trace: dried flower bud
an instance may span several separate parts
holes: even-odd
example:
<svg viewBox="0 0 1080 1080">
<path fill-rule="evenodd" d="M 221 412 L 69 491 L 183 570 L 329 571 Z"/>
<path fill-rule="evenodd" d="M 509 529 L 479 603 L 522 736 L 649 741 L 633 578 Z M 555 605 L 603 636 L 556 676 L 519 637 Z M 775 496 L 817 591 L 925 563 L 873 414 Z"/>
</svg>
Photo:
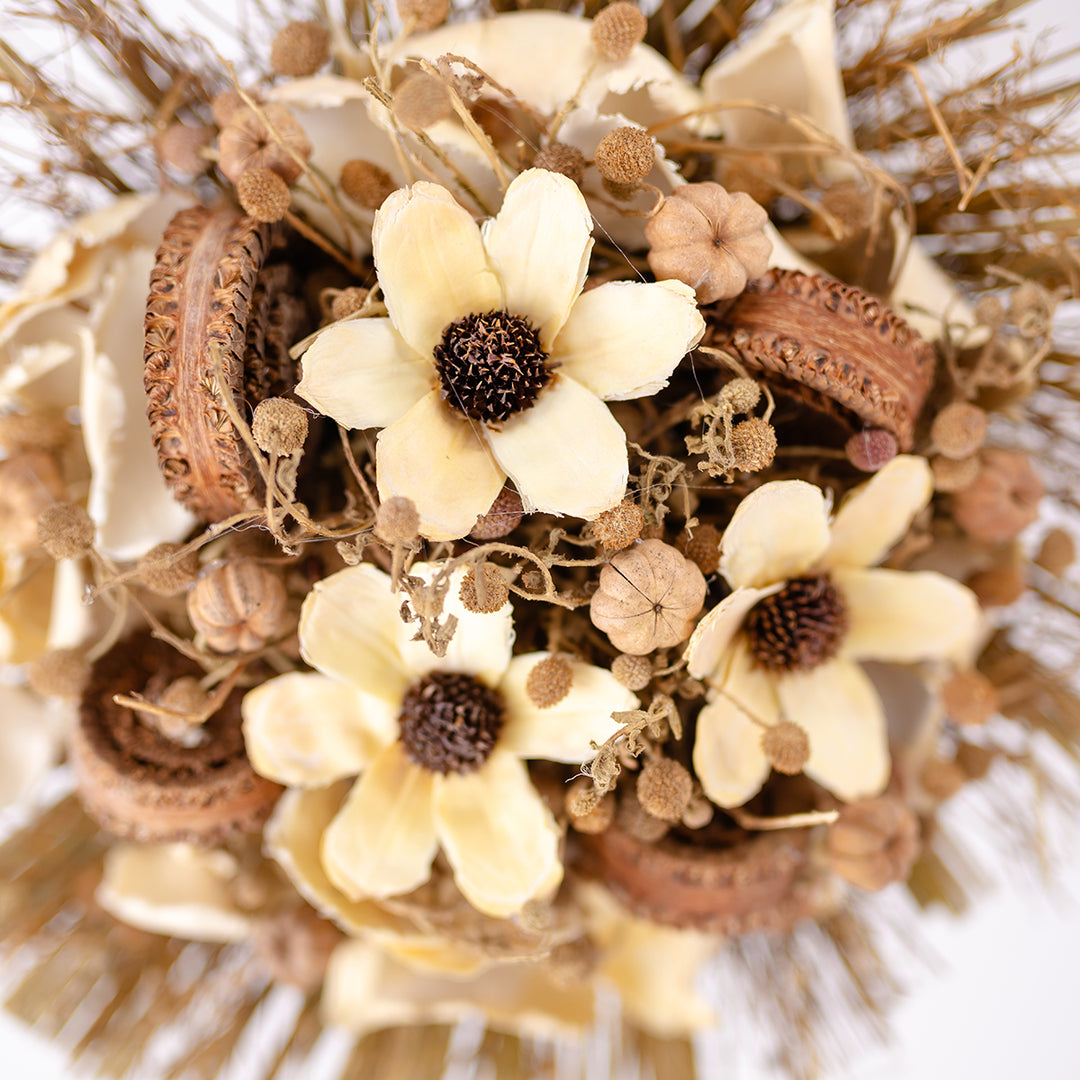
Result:
<svg viewBox="0 0 1080 1080">
<path fill-rule="evenodd" d="M 189 588 L 196 579 L 198 571 L 198 558 L 196 552 L 190 551 L 177 559 L 176 554 L 182 550 L 185 545 L 165 542 L 152 547 L 139 562 L 138 582 L 158 596 L 175 596 Z"/>
<path fill-rule="evenodd" d="M 1071 534 L 1060 528 L 1054 528 L 1045 536 L 1034 562 L 1039 566 L 1055 576 L 1062 576 L 1076 559 L 1076 546 Z"/>
<path fill-rule="evenodd" d="M 943 493 L 955 493 L 965 490 L 974 482 L 979 473 L 981 465 L 978 456 L 957 460 L 939 455 L 932 458 L 930 462 L 936 490 Z"/>
<path fill-rule="evenodd" d="M 213 140 L 215 130 L 205 125 L 194 125 L 178 122 L 169 125 L 154 135 L 153 143 L 159 162 L 190 178 L 200 175 L 207 169 L 209 162 L 203 153 Z"/>
<path fill-rule="evenodd" d="M 640 537 L 644 526 L 644 516 L 642 511 L 633 501 L 626 499 L 615 507 L 601 513 L 592 523 L 592 531 L 594 536 L 607 551 L 618 551 L 627 547 Z"/>
<path fill-rule="evenodd" d="M 523 517 L 523 507 L 519 494 L 511 488 L 504 487 L 486 513 L 479 516 L 469 535 L 471 539 L 481 541 L 491 541 L 509 535 L 520 524 Z"/>
<path fill-rule="evenodd" d="M 282 398 L 267 398 L 257 405 L 254 412 L 251 428 L 252 435 L 259 447 L 266 453 L 289 457 L 302 449 L 308 433 L 308 416 L 304 409 L 295 403 Z"/>
<path fill-rule="evenodd" d="M 330 313 L 333 320 L 338 321 L 347 318 L 360 310 L 366 302 L 370 291 L 361 287 L 351 286 L 344 289 L 333 291 L 333 295 L 330 301 Z"/>
<path fill-rule="evenodd" d="M 406 78 L 393 94 L 393 114 L 398 123 L 412 131 L 421 131 L 450 116 L 452 112 L 450 93 L 445 83 L 439 77 L 420 71 Z"/>
<path fill-rule="evenodd" d="M 450 0 L 397 0 L 397 9 L 403 24 L 421 32 L 432 30 L 441 25 L 447 19 L 450 9 Z"/>
<path fill-rule="evenodd" d="M 643 41 L 647 30 L 647 19 L 635 5 L 624 0 L 617 0 L 600 11 L 593 19 L 590 34 L 593 45 L 603 58 L 610 62 L 618 62 L 626 59 L 636 45 Z"/>
<path fill-rule="evenodd" d="M 993 683 L 983 674 L 975 670 L 966 670 L 953 675 L 942 687 L 942 700 L 948 716 L 956 722 L 965 725 L 983 725 L 998 711 L 998 695 Z"/>
<path fill-rule="evenodd" d="M 715 808 L 711 801 L 699 790 L 695 790 L 691 797 L 686 809 L 683 814 L 681 822 L 684 827 L 693 830 L 704 828 L 713 820 Z"/>
<path fill-rule="evenodd" d="M 605 191 L 615 200 L 619 202 L 628 202 L 632 200 L 638 191 L 637 184 L 625 184 L 614 181 L 607 178 L 602 178 L 602 185 Z"/>
<path fill-rule="evenodd" d="M 332 952 L 344 939 L 340 931 L 331 923 L 321 918 L 311 909 L 306 906 L 262 918 L 257 923 L 254 935 L 255 957 L 273 981 L 295 987 L 310 993 L 322 985 Z"/>
<path fill-rule="evenodd" d="M 361 159 L 350 159 L 342 167 L 338 183 L 346 196 L 359 205 L 368 209 L 377 210 L 397 186 L 389 173 L 374 163 Z"/>
<path fill-rule="evenodd" d="M 742 192 L 764 207 L 779 193 L 776 181 L 783 182 L 783 167 L 778 155 L 762 151 L 735 154 L 721 163 L 721 171 L 716 179 L 731 193 Z"/>
<path fill-rule="evenodd" d="M 214 120 L 220 130 L 225 128 L 233 115 L 239 111 L 248 107 L 240 93 L 234 89 L 227 89 L 215 95 L 210 104 Z"/>
<path fill-rule="evenodd" d="M 187 611 L 193 625 L 204 638 L 208 647 L 222 653 L 253 652 L 284 632 L 289 616 L 285 586 L 276 574 L 253 559 L 237 559 L 206 570 L 188 596 Z"/>
<path fill-rule="evenodd" d="M 240 177 L 236 185 L 237 198 L 245 212 L 251 217 L 260 222 L 271 223 L 282 220 L 289 208 L 291 201 L 291 194 L 288 184 L 275 172 L 267 168 L 253 168 L 245 171 Z"/>
<path fill-rule="evenodd" d="M 808 734 L 799 724 L 784 720 L 765 729 L 761 739 L 761 746 L 767 760 L 776 771 L 786 775 L 795 775 L 801 772 L 810 756 L 810 742 Z"/>
<path fill-rule="evenodd" d="M 982 451 L 980 471 L 972 484 L 955 495 L 953 502 L 953 517 L 972 539 L 986 543 L 996 543 L 1011 540 L 1037 519 L 1039 501 L 1045 491 L 1026 454 L 1001 449 L 990 449 Z"/>
<path fill-rule="evenodd" d="M 895 435 L 881 428 L 871 428 L 852 435 L 845 444 L 845 454 L 851 465 L 864 472 L 876 472 L 895 457 L 898 451 L 898 444 Z"/>
<path fill-rule="evenodd" d="M 842 808 L 838 820 L 830 827 L 828 835 L 828 852 L 831 869 L 841 877 L 860 888 L 876 892 L 891 883 L 906 880 L 920 849 L 918 818 L 899 797 L 884 795 L 856 802 Z"/>
<path fill-rule="evenodd" d="M 636 692 L 645 688 L 651 680 L 653 674 L 652 665 L 646 657 L 620 654 L 612 661 L 611 670 L 614 677 L 629 690 Z"/>
<path fill-rule="evenodd" d="M 1004 323 L 1006 316 L 1005 308 L 1001 300 L 996 296 L 982 296 L 974 305 L 974 316 L 977 323 L 998 330 Z"/>
<path fill-rule="evenodd" d="M 95 526 L 85 509 L 76 503 L 60 502 L 46 508 L 38 518 L 38 537 L 45 550 L 56 560 L 71 558 L 84 554 L 94 544 Z"/>
<path fill-rule="evenodd" d="M 676 278 L 694 288 L 700 305 L 740 295 L 750 280 L 766 272 L 772 245 L 764 230 L 768 220 L 765 210 L 743 193 L 730 194 L 717 183 L 704 182 L 688 184 L 677 188 L 645 225 L 645 237 L 650 246 L 648 265 L 659 280 Z"/>
<path fill-rule="evenodd" d="M 478 583 L 475 567 L 470 567 L 462 579 L 459 594 L 462 602 L 468 611 L 483 614 L 493 613 L 500 610 L 508 600 L 509 592 L 507 585 L 500 571 L 495 565 L 486 562 L 480 565 L 480 578 Z"/>
<path fill-rule="evenodd" d="M 526 679 L 525 690 L 527 696 L 533 704 L 542 709 L 551 707 L 564 699 L 571 689 L 573 678 L 573 669 L 568 659 L 556 654 L 552 654 L 537 662 L 530 671 Z"/>
<path fill-rule="evenodd" d="M 679 546 L 687 558 L 696 564 L 703 574 L 708 575 L 716 572 L 719 565 L 721 533 L 715 526 L 707 523 L 695 526 L 693 536 L 680 538 Z"/>
<path fill-rule="evenodd" d="M 919 777 L 920 784 L 928 794 L 938 801 L 945 801 L 957 793 L 967 781 L 968 777 L 956 762 L 939 758 L 933 758 L 926 762 Z"/>
<path fill-rule="evenodd" d="M 40 655 L 31 662 L 27 670 L 28 685 L 36 693 L 44 697 L 57 697 L 71 700 L 81 697 L 90 678 L 91 668 L 82 651 L 77 649 L 58 649 Z"/>
<path fill-rule="evenodd" d="M 614 794 L 610 792 L 598 797 L 591 781 L 585 778 L 578 778 L 568 788 L 565 803 L 566 811 L 574 828 L 581 833 L 596 834 L 603 832 L 611 825 L 615 817 L 616 803 Z"/>
<path fill-rule="evenodd" d="M 985 440 L 987 429 L 987 415 L 982 409 L 968 402 L 956 401 L 947 406 L 937 414 L 931 427 L 931 439 L 936 449 L 945 456 L 956 460 L 968 458 L 979 450 Z"/>
<path fill-rule="evenodd" d="M 1018 567 L 1008 564 L 993 566 L 977 572 L 969 577 L 965 583 L 974 594 L 983 608 L 1006 607 L 1018 601 L 1027 590 L 1027 582 L 1023 573 Z"/>
<path fill-rule="evenodd" d="M 420 521 L 418 510 L 412 500 L 404 496 L 394 496 L 383 501 L 377 509 L 374 530 L 376 536 L 385 543 L 393 545 L 402 544 L 412 544 L 418 537 Z"/>
<path fill-rule="evenodd" d="M 761 388 L 757 382 L 750 378 L 738 377 L 731 380 L 722 387 L 719 396 L 721 402 L 727 404 L 735 414 L 742 414 L 751 412 L 758 404 L 762 395 Z"/>
<path fill-rule="evenodd" d="M 647 176 L 655 164 L 655 141 L 642 127 L 624 126 L 608 133 L 599 142 L 594 153 L 594 163 L 603 178 L 618 184 L 634 185 Z"/>
<path fill-rule="evenodd" d="M 50 412 L 40 412 L 22 413 L 10 412 L 0 416 L 0 446 L 12 455 L 24 451 L 54 451 L 66 446 L 73 433 L 73 428 L 61 414 Z"/>
<path fill-rule="evenodd" d="M 693 789 L 693 780 L 686 768 L 671 758 L 657 758 L 646 763 L 638 775 L 636 785 L 636 794 L 641 807 L 652 816 L 673 824 L 680 821 L 689 803 Z"/>
<path fill-rule="evenodd" d="M 745 472 L 757 472 L 769 467 L 773 462 L 777 447 L 777 440 L 775 430 L 768 422 L 759 417 L 751 417 L 733 426 L 731 437 L 731 445 L 735 468 Z"/>
<path fill-rule="evenodd" d="M 565 175 L 577 185 L 582 182 L 587 164 L 586 158 L 578 148 L 557 141 L 550 143 L 537 153 L 532 163 L 533 167 L 547 170 Z"/>
<path fill-rule="evenodd" d="M 271 49 L 270 66 L 277 75 L 294 78 L 301 78 L 313 75 L 328 62 L 330 37 L 328 30 L 315 21 L 294 21 L 285 26 L 274 38 Z"/>
<path fill-rule="evenodd" d="M 987 748 L 971 743 L 962 742 L 957 747 L 955 756 L 957 764 L 962 768 L 966 776 L 972 780 L 979 780 L 986 776 L 998 754 L 993 749 Z"/>
<path fill-rule="evenodd" d="M 617 553 L 600 572 L 598 589 L 591 600 L 590 617 L 594 625 L 607 634 L 613 645 L 621 651 L 633 655 L 645 655 L 654 649 L 672 646 L 686 639 L 693 629 L 693 621 L 703 605 L 706 589 L 705 579 L 698 567 L 672 547 L 659 540 L 648 539 Z"/>
<path fill-rule="evenodd" d="M 303 129 L 285 106 L 273 103 L 263 106 L 262 112 L 281 140 L 280 144 L 270 129 L 253 110 L 247 107 L 232 114 L 219 136 L 219 169 L 234 184 L 238 183 L 242 175 L 250 169 L 267 168 L 277 173 L 288 184 L 295 182 L 302 170 L 293 154 L 306 161 L 312 151 L 312 146 Z"/>
<path fill-rule="evenodd" d="M 635 793 L 628 788 L 621 792 L 617 802 L 616 821 L 618 828 L 633 838 L 643 843 L 655 843 L 669 832 L 669 824 L 647 812 L 640 804 Z"/>
</svg>

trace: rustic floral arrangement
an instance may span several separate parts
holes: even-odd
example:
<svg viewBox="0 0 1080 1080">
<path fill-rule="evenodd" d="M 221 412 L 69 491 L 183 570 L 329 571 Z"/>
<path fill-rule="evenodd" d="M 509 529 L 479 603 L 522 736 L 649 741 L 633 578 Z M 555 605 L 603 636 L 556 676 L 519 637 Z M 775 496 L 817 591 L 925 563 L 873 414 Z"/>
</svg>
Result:
<svg viewBox="0 0 1080 1080">
<path fill-rule="evenodd" d="M 304 16 L 252 1 L 220 40 L 194 40 L 136 1 L 53 0 L 26 9 L 99 76 L 22 53 L 17 32 L 0 46 L 7 126 L 30 125 L 46 155 L 6 161 L 6 205 L 50 206 L 68 221 L 46 248 L 31 252 L 11 211 L 2 256 L 12 287 L 0 313 L 0 493 L 3 798 L 37 807 L 0 850 L 0 915 L 9 1007 L 109 1073 L 216 1076 L 261 1009 L 289 1013 L 261 1076 L 278 1077 L 311 1052 L 326 1024 L 357 1034 L 345 1076 L 437 1077 L 458 1020 L 480 1016 L 488 1031 L 472 1052 L 509 1078 L 586 1065 L 585 1036 L 619 1017 L 607 1053 L 637 1056 L 660 1077 L 693 1076 L 691 1037 L 718 1019 L 700 972 L 723 956 L 796 1076 L 830 1065 L 829 999 L 874 1025 L 893 990 L 875 947 L 879 891 L 902 882 L 919 903 L 964 904 L 966 839 L 941 827 L 937 810 L 961 789 L 979 785 L 997 814 L 1023 819 L 1022 770 L 1064 801 L 1031 747 L 1047 734 L 1075 755 L 1079 708 L 1067 681 L 1079 627 L 1073 583 L 1077 360 L 1052 333 L 1056 305 L 1077 296 L 1078 189 L 1062 178 L 1074 84 L 1020 46 L 1008 68 L 945 85 L 939 56 L 958 42 L 1006 32 L 1022 0 L 910 16 L 883 0 L 631 4 L 453 4 L 443 0 L 318 5 Z"/>
</svg>

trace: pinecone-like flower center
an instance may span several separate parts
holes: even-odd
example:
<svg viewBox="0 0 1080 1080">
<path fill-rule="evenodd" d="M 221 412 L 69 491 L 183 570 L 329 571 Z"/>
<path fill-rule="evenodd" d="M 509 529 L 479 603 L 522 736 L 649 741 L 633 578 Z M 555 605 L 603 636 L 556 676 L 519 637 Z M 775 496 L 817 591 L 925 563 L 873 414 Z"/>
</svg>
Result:
<svg viewBox="0 0 1080 1080">
<path fill-rule="evenodd" d="M 751 610 L 744 625 L 752 655 L 761 666 L 775 673 L 811 670 L 836 656 L 847 628 L 847 615 L 843 597 L 825 574 L 790 579 L 781 591 L 763 600 Z"/>
<path fill-rule="evenodd" d="M 491 754 L 503 725 L 505 714 L 501 695 L 472 676 L 457 673 L 435 672 L 416 683 L 405 694 L 399 718 L 401 740 L 408 757 L 420 767 L 435 773 L 468 773 L 479 769 Z"/>
<path fill-rule="evenodd" d="M 502 421 L 530 407 L 550 378 L 546 355 L 541 349 L 538 331 L 524 317 L 502 310 L 470 314 L 449 324 L 434 351 L 435 366 L 440 378 L 442 399 L 470 419 L 486 422 Z"/>
</svg>

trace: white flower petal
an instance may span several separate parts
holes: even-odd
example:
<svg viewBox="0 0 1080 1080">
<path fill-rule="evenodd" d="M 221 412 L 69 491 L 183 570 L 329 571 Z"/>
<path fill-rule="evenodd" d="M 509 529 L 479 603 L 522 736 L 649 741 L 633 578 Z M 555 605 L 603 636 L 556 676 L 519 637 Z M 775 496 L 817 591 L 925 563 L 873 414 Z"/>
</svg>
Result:
<svg viewBox="0 0 1080 1080">
<path fill-rule="evenodd" d="M 469 213 L 455 201 L 447 189 L 426 181 L 392 192 L 376 214 L 371 237 L 378 279 L 390 317 L 400 334 L 419 356 L 429 357 L 449 323 L 468 314 L 501 308 L 502 294 L 499 281 L 489 268 L 479 229 Z"/>
<path fill-rule="evenodd" d="M 693 755 L 694 769 L 708 798 L 719 806 L 728 808 L 742 805 L 758 791 L 769 775 L 770 767 L 761 745 L 763 729 L 729 698 L 717 695 L 699 711 Z"/>
<path fill-rule="evenodd" d="M 832 579 L 843 595 L 848 617 L 848 628 L 840 654 L 849 658 L 907 663 L 925 659 L 946 658 L 962 661 L 970 655 L 982 625 L 981 609 L 974 594 L 959 582 L 936 572 L 907 572 L 878 569 L 837 569 L 832 574 Z"/>
<path fill-rule="evenodd" d="M 753 660 L 745 638 L 738 638 L 731 650 L 722 686 L 722 692 L 752 718 L 758 720 L 761 725 L 772 726 L 780 720 L 780 704 L 777 694 L 777 680 Z"/>
<path fill-rule="evenodd" d="M 431 390 L 436 378 L 431 362 L 420 357 L 409 348 L 387 317 L 371 317 L 336 324 L 321 332 L 302 358 L 302 377 L 295 392 L 321 412 L 348 428 L 386 427 L 399 419 Z"/>
<path fill-rule="evenodd" d="M 398 621 L 398 650 L 412 677 L 420 677 L 432 671 L 450 671 L 473 675 L 492 687 L 497 684 L 510 663 L 514 639 L 513 610 L 508 600 L 498 611 L 487 614 L 469 611 L 461 601 L 460 589 L 468 568 L 460 566 L 451 574 L 443 603 L 443 619 L 453 616 L 457 621 L 456 629 L 443 657 L 437 657 L 423 640 L 411 640 L 417 632 L 417 624 Z M 436 569 L 428 564 L 415 563 L 409 573 L 430 582 Z"/>
<path fill-rule="evenodd" d="M 684 653 L 690 674 L 696 679 L 723 678 L 722 662 L 734 637 L 738 632 L 746 615 L 761 600 L 783 589 L 781 582 L 762 589 L 739 587 L 706 614 L 695 629 Z"/>
<path fill-rule="evenodd" d="M 501 430 L 489 429 L 488 440 L 498 463 L 515 484 L 526 512 L 537 511 L 591 518 L 619 503 L 624 494 L 629 473 L 624 431 L 601 400 L 570 377 L 559 372 L 531 408 L 505 422 Z"/>
<path fill-rule="evenodd" d="M 386 703 L 347 684 L 320 674 L 295 672 L 265 681 L 247 693 L 242 702 L 244 744 L 256 773 L 288 786 L 321 786 L 362 771 L 381 750 L 397 737 L 396 714 Z"/>
<path fill-rule="evenodd" d="M 389 575 L 369 565 L 358 565 L 339 572 L 316 583 L 303 603 L 299 627 L 301 651 L 305 660 L 324 674 L 351 684 L 360 690 L 377 696 L 391 704 L 399 704 L 408 683 L 408 676 L 397 650 L 397 625 L 400 621 L 398 600 L 392 592 Z"/>
<path fill-rule="evenodd" d="M 915 516 L 929 503 L 933 490 L 932 472 L 925 458 L 912 455 L 897 455 L 868 481 L 852 491 L 841 505 L 831 526 L 829 545 L 821 561 L 828 567 L 864 567 L 878 563 L 906 532 Z"/>
<path fill-rule="evenodd" d="M 559 858 L 560 829 L 533 786 L 526 768 L 512 753 L 497 748 L 475 774 L 438 776 L 435 788 L 435 820 L 440 842 L 454 870 L 456 884 L 468 901 L 481 912 L 498 917 L 509 917 L 550 886 Z"/>
<path fill-rule="evenodd" d="M 826 501 L 820 489 L 802 480 L 768 482 L 752 492 L 740 503 L 722 536 L 720 570 L 733 587 L 764 587 L 804 574 L 820 557 L 829 544 Z"/>
<path fill-rule="evenodd" d="M 801 726 L 809 735 L 810 757 L 803 771 L 842 800 L 851 801 L 880 794 L 888 783 L 891 766 L 887 741 L 885 716 L 880 700 L 869 678 L 856 663 L 839 659 L 824 664 L 809 672 L 786 675 L 778 680 L 777 686 L 784 718 Z"/>
<path fill-rule="evenodd" d="M 965 347 L 983 344 L 990 332 L 988 327 L 977 325 L 973 307 L 958 288 L 955 280 L 939 266 L 915 239 L 907 249 L 907 256 L 887 303 L 927 340 L 941 340 L 948 326 L 951 338 L 963 340 Z"/>
<path fill-rule="evenodd" d="M 434 774 L 421 769 L 409 759 L 399 741 L 386 748 L 356 782 L 345 803 L 322 836 L 322 865 L 333 884 L 351 899 L 382 898 L 411 891 L 427 881 L 438 844 L 433 814 L 432 792 Z"/>
<path fill-rule="evenodd" d="M 482 234 L 489 263 L 501 282 L 506 310 L 527 317 L 540 334 L 542 350 L 550 353 L 554 339 L 566 322 L 572 306 L 584 284 L 593 242 L 591 238 L 592 218 L 578 186 L 569 178 L 544 169 L 530 169 L 516 178 L 507 189 L 499 215 L 483 225 Z"/>
<path fill-rule="evenodd" d="M 655 393 L 665 385 L 683 356 L 700 341 L 706 325 L 696 305 L 694 290 L 680 282 L 666 281 L 657 283 L 609 282 L 580 296 L 554 346 L 552 358 L 562 364 L 562 370 L 604 400 L 625 400 Z"/>
<path fill-rule="evenodd" d="M 544 708 L 536 706 L 526 692 L 526 681 L 535 664 L 552 655 L 546 651 L 514 656 L 499 686 L 506 704 L 507 720 L 498 745 L 522 758 L 538 758 L 569 763 L 580 763 L 592 759 L 596 752 L 591 743 L 602 744 L 619 728 L 611 718 L 611 712 L 638 708 L 637 697 L 617 681 L 610 671 L 574 660 L 569 660 L 573 680 L 567 695 L 559 702 Z"/>
<path fill-rule="evenodd" d="M 467 420 L 457 418 L 440 402 L 438 391 L 424 397 L 399 421 L 378 433 L 376 470 L 380 499 L 403 495 L 413 501 L 419 513 L 421 535 L 433 540 L 459 539 L 472 529 L 478 516 L 487 512 L 505 482 L 505 473 L 496 463 L 479 430 Z"/>
<path fill-rule="evenodd" d="M 47 701 L 19 687 L 0 685 L 0 808 L 13 803 L 30 793 L 38 782 L 59 758 L 63 745 L 63 736 L 55 701 Z"/>
</svg>

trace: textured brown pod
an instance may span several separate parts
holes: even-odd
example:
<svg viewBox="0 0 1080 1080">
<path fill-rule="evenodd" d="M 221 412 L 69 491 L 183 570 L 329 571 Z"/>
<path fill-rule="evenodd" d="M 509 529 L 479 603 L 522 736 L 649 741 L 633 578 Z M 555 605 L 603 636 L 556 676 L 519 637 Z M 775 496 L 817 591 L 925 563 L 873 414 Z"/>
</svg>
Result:
<svg viewBox="0 0 1080 1080">
<path fill-rule="evenodd" d="M 187 606 L 189 617 L 210 648 L 222 653 L 253 652 L 283 634 L 290 619 L 285 588 L 279 576 L 252 559 L 237 559 L 211 568 L 201 576 L 188 596 Z"/>
<path fill-rule="evenodd" d="M 894 312 L 872 296 L 825 275 L 808 275 L 797 271 L 773 269 L 751 283 L 727 310 L 705 312 L 710 328 L 705 344 L 731 350 L 753 372 L 762 372 L 786 392 L 841 420 L 849 429 L 880 428 L 894 434 L 903 451 L 911 448 L 915 423 L 932 383 L 935 363 L 934 348 Z"/>
<path fill-rule="evenodd" d="M 191 748 L 170 740 L 113 700 L 114 695 L 136 692 L 151 700 L 180 676 L 202 676 L 201 668 L 168 646 L 144 634 L 121 642 L 94 665 L 81 705 L 70 748 L 80 798 L 89 813 L 107 832 L 142 842 L 183 842 L 217 844 L 261 827 L 283 789 L 254 773 L 246 756 L 241 728 L 242 690 L 235 690 L 203 726 L 204 740 Z"/>
<path fill-rule="evenodd" d="M 270 261 L 280 253 L 283 237 L 278 227 L 256 222 L 236 209 L 194 207 L 177 213 L 165 231 L 151 278 L 145 323 L 144 382 L 148 397 L 148 416 L 161 467 L 175 497 L 204 520 L 214 521 L 263 504 L 263 490 L 259 473 L 240 435 L 222 405 L 223 388 L 247 415 L 260 400 L 289 392 L 298 379 L 287 349 L 309 329 L 297 273 L 288 264 Z M 219 389 L 213 375 L 213 348 L 219 348 L 225 386 Z"/>
</svg>

